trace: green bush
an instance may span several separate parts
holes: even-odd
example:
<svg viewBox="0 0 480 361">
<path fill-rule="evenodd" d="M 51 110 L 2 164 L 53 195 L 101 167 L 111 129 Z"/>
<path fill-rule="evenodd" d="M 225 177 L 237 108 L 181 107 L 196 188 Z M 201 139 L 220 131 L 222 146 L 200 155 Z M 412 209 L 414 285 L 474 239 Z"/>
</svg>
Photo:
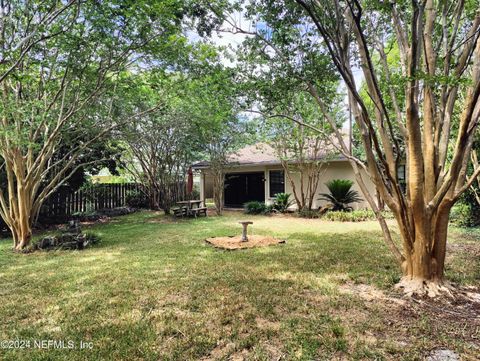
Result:
<svg viewBox="0 0 480 361">
<path fill-rule="evenodd" d="M 267 205 L 263 202 L 255 201 L 251 201 L 244 204 L 244 212 L 247 214 L 266 214 L 268 209 Z"/>
<path fill-rule="evenodd" d="M 275 211 L 276 211 L 274 204 L 268 204 L 270 205 L 266 205 L 265 209 L 264 214 L 269 214 Z"/>
<path fill-rule="evenodd" d="M 320 200 L 328 201 L 332 206 L 333 211 L 339 211 L 352 210 L 352 208 L 349 204 L 362 201 L 357 191 L 351 189 L 354 183 L 353 181 L 345 179 L 335 179 L 325 183 L 330 193 L 320 193 Z"/>
<path fill-rule="evenodd" d="M 477 200 L 476 194 L 480 193 L 480 190 L 476 184 L 475 189 L 469 188 L 461 197 L 458 203 L 454 205 L 451 211 L 450 217 L 450 221 L 454 224 L 461 227 L 476 227 L 480 226 L 480 205 Z"/>
<path fill-rule="evenodd" d="M 376 220 L 376 216 L 372 210 L 355 210 L 350 212 L 340 211 L 330 211 L 326 213 L 322 218 L 329 221 L 346 222 L 359 222 L 372 220 Z"/>
<path fill-rule="evenodd" d="M 193 200 L 200 199 L 200 192 L 197 186 L 193 186 L 195 187 L 191 190 L 193 191 L 188 195 L 189 197 L 189 199 L 195 199 Z"/>
<path fill-rule="evenodd" d="M 291 194 L 287 193 L 277 193 L 275 196 L 273 207 L 276 211 L 283 213 L 285 213 L 288 209 L 293 203 L 290 199 Z"/>
<path fill-rule="evenodd" d="M 452 209 L 450 215 L 450 222 L 455 225 L 461 227 L 470 227 L 476 225 L 472 221 L 472 211 L 470 205 L 463 203 L 457 203 Z"/>
<path fill-rule="evenodd" d="M 146 195 L 142 192 L 138 190 L 131 190 L 126 193 L 125 200 L 126 204 L 128 207 L 137 208 L 147 208 L 148 206 L 148 199 Z"/>
</svg>

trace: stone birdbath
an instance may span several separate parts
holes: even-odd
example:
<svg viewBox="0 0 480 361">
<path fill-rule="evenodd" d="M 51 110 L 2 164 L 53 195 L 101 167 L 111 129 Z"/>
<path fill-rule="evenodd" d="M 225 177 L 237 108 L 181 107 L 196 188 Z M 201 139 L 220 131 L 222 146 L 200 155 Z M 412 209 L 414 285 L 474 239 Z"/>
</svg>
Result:
<svg viewBox="0 0 480 361">
<path fill-rule="evenodd" d="M 248 240 L 247 233 L 247 229 L 248 225 L 253 224 L 253 222 L 251 221 L 241 221 L 238 223 L 242 224 L 243 228 L 241 241 L 243 242 L 247 242 Z"/>
</svg>

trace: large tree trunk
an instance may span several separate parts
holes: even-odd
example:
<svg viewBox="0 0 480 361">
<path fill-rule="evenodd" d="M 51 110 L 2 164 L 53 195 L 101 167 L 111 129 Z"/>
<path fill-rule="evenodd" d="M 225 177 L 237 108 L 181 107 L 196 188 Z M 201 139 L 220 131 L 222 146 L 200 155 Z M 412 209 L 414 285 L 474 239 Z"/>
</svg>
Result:
<svg viewBox="0 0 480 361">
<path fill-rule="evenodd" d="M 413 217 L 413 227 L 406 232 L 402 232 L 402 237 L 408 237 L 409 234 L 414 236 L 410 239 L 404 239 L 404 244 L 411 244 L 413 247 L 405 247 L 405 260 L 402 266 L 403 276 L 397 287 L 402 288 L 406 294 L 411 295 L 415 294 L 420 295 L 427 295 L 433 297 L 445 292 L 449 293 L 449 289 L 444 279 L 444 266 L 446 251 L 446 247 L 448 228 L 448 221 L 451 205 L 442 205 L 434 215 L 429 216 L 412 212 L 411 217 Z M 401 223 L 399 227 L 408 227 Z"/>
<path fill-rule="evenodd" d="M 24 180 L 17 181 L 16 186 L 13 176 L 13 170 L 8 167 L 7 172 L 9 182 L 8 185 L 8 207 L 2 199 L 2 217 L 4 219 L 12 234 L 13 242 L 13 249 L 16 251 L 21 251 L 27 248 L 30 244 L 32 236 L 32 229 L 33 223 L 37 216 L 37 213 L 42 203 L 42 202 L 38 200 L 35 208 L 31 201 L 33 188 L 25 183 Z"/>
<path fill-rule="evenodd" d="M 13 247 L 15 251 L 22 251 L 26 249 L 30 244 L 32 236 L 32 226 L 28 222 L 22 223 L 17 226 L 11 229 L 13 240 Z"/>
<path fill-rule="evenodd" d="M 30 244 L 32 236 L 32 219 L 34 219 L 33 212 L 27 204 L 25 194 L 23 194 L 17 198 L 12 197 L 10 201 L 11 207 L 16 210 L 15 215 L 8 223 L 10 230 L 12 234 L 13 242 L 13 247 L 15 251 L 21 251 L 27 248 Z"/>
</svg>

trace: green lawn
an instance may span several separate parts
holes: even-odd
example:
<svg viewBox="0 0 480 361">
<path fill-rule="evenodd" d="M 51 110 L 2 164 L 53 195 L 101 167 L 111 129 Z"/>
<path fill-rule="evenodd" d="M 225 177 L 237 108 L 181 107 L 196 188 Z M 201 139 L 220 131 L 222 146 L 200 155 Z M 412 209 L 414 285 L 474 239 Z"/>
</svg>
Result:
<svg viewBox="0 0 480 361">
<path fill-rule="evenodd" d="M 287 239 L 286 244 L 249 250 L 223 251 L 211 247 L 204 242 L 206 237 L 239 234 L 241 226 L 235 223 L 247 217 L 239 213 L 230 213 L 225 216 L 186 220 L 176 222 L 156 213 L 145 212 L 115 219 L 111 223 L 92 227 L 103 239 L 99 245 L 83 251 L 64 251 L 12 254 L 10 240 L 0 240 L 0 340 L 31 340 L 29 349 L 0 349 L 0 358 L 8 360 L 194 360 L 203 359 L 290 360 L 421 359 L 431 349 L 445 347 L 454 350 L 466 359 L 474 359 L 479 352 L 480 327 L 474 320 L 436 312 L 434 308 L 402 300 L 392 287 L 398 279 L 399 272 L 383 242 L 376 222 L 339 223 L 282 216 L 247 216 L 255 222 L 251 230 L 257 234 L 273 235 Z M 480 285 L 479 232 L 453 229 L 451 233 L 451 254 L 448 259 L 448 278 L 464 285 Z M 34 340 L 59 340 L 92 343 L 92 349 L 41 349 L 33 347 Z"/>
</svg>

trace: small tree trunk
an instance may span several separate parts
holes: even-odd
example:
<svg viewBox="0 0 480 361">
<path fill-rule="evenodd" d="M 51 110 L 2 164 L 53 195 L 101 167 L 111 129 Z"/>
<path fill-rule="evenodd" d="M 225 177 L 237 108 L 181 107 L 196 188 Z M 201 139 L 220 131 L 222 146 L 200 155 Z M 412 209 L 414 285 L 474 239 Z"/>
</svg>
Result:
<svg viewBox="0 0 480 361">
<path fill-rule="evenodd" d="M 221 216 L 223 212 L 222 201 L 218 195 L 216 198 L 215 196 L 215 204 L 216 214 L 219 216 Z"/>
<path fill-rule="evenodd" d="M 223 212 L 223 199 L 224 183 L 225 175 L 224 177 L 224 172 L 221 170 L 217 170 L 215 174 L 214 173 L 213 188 L 213 193 L 216 212 L 217 216 L 221 216 Z"/>
<path fill-rule="evenodd" d="M 450 215 L 451 205 L 450 203 L 445 206 L 442 205 L 437 212 L 435 232 L 435 238 L 436 242 L 434 244 L 433 255 L 436 261 L 436 277 L 442 280 L 444 275 L 444 271 L 446 251 L 446 246 L 448 235 L 448 228 Z"/>
<path fill-rule="evenodd" d="M 378 191 L 377 190 L 376 195 L 378 207 L 380 211 L 384 211 L 385 207 L 385 203 L 380 195 Z"/>
</svg>

